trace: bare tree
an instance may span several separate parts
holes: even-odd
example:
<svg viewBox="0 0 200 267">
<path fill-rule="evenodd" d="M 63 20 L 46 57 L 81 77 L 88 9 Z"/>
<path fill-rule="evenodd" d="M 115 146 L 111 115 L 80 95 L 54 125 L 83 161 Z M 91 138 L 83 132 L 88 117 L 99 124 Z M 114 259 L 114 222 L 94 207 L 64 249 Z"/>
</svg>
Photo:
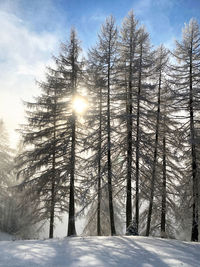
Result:
<svg viewBox="0 0 200 267">
<path fill-rule="evenodd" d="M 182 42 L 176 42 L 176 48 L 173 54 L 176 60 L 177 60 L 177 64 L 173 66 L 172 70 L 174 71 L 172 82 L 175 88 L 174 93 L 177 101 L 176 104 L 177 109 L 183 112 L 185 118 L 183 122 L 185 132 L 187 132 L 189 137 L 188 140 L 188 144 L 190 144 L 190 165 L 188 179 L 192 178 L 192 222 L 191 241 L 198 241 L 198 200 L 199 196 L 198 187 L 198 178 L 197 173 L 198 169 L 197 154 L 197 147 L 196 143 L 197 133 L 196 129 L 197 121 L 196 117 L 198 113 L 199 97 L 198 89 L 200 81 L 199 78 L 200 45 L 200 35 L 199 26 L 196 20 L 191 19 L 188 25 L 187 24 L 183 30 Z"/>
<path fill-rule="evenodd" d="M 153 206 L 154 192 L 155 188 L 156 170 L 157 161 L 158 153 L 159 136 L 160 132 L 160 117 L 161 97 L 161 93 L 164 77 L 164 72 L 166 67 L 166 63 L 168 59 L 167 57 L 167 53 L 166 49 L 162 46 L 160 46 L 157 52 L 155 70 L 155 79 L 157 80 L 156 84 L 158 89 L 157 94 L 157 104 L 156 125 L 155 133 L 154 150 L 153 161 L 152 170 L 152 174 L 150 188 L 150 196 L 148 213 L 147 222 L 146 235 L 148 236 L 150 232 L 151 219 Z"/>
</svg>

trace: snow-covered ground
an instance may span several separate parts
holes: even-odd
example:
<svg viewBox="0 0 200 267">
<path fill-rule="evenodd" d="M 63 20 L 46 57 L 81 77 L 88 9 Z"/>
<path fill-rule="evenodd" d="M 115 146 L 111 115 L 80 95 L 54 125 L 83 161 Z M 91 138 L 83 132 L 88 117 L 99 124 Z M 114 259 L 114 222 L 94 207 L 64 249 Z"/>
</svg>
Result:
<svg viewBox="0 0 200 267">
<path fill-rule="evenodd" d="M 183 242 L 174 240 L 166 240 L 157 238 L 137 237 L 118 236 L 116 237 L 74 237 L 61 239 L 45 240 L 17 241 L 0 241 L 0 266 L 7 267 L 31 267 L 36 266 L 59 267 L 69 267 L 112 266 L 124 267 L 129 266 L 134 267 L 139 266 L 143 266 L 147 267 L 152 266 L 160 267 L 173 266 L 200 266 L 200 243 Z"/>
</svg>

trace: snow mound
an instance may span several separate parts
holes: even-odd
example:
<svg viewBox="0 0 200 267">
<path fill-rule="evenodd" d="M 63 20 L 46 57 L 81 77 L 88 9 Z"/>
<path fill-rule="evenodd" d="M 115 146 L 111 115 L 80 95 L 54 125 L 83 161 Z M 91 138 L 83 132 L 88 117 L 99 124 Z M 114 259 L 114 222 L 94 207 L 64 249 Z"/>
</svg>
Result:
<svg viewBox="0 0 200 267">
<path fill-rule="evenodd" d="M 17 241 L 13 242 L 7 241 L 0 242 L 0 266 L 7 267 L 43 266 L 54 267 L 83 267 L 98 266 L 104 267 L 114 266 L 125 267 L 132 266 L 130 267 L 142 266 L 147 267 L 154 266 L 159 267 L 174 266 L 191 266 L 195 267 L 200 266 L 200 243 L 185 242 L 173 240 L 167 240 L 156 238 L 125 236 L 119 236 L 117 237 L 76 237 L 60 239 L 47 240 Z"/>
</svg>

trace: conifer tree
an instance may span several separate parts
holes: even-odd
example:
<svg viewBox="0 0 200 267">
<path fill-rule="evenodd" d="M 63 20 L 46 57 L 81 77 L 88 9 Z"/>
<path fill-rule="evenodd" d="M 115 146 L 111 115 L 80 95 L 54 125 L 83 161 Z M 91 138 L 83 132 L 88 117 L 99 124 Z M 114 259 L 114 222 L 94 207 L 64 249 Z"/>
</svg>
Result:
<svg viewBox="0 0 200 267">
<path fill-rule="evenodd" d="M 103 177 L 107 172 L 107 179 L 106 183 L 108 191 L 108 201 L 111 236 L 116 234 L 114 219 L 113 196 L 113 188 L 112 151 L 113 146 L 112 137 L 112 98 L 115 82 L 115 70 L 117 47 L 117 31 L 113 17 L 112 16 L 107 18 L 105 24 L 102 26 L 101 31 L 98 37 L 98 42 L 96 46 L 89 51 L 89 71 L 91 79 L 89 83 L 94 84 L 89 86 L 90 93 L 93 100 L 93 108 L 91 117 L 88 122 L 93 124 L 91 130 L 89 133 L 87 144 L 87 148 L 91 149 L 92 157 L 87 161 L 92 164 L 92 168 L 96 168 L 98 170 L 97 174 L 93 169 L 91 177 L 96 177 L 97 190 L 98 194 L 97 195 L 98 199 L 97 204 L 97 235 L 101 234 L 100 218 L 101 210 L 101 197 L 102 187 L 105 187 L 105 182 L 103 185 L 102 182 Z"/>
<path fill-rule="evenodd" d="M 27 146 L 27 150 L 19 157 L 19 168 L 21 168 L 20 174 L 25 178 L 21 186 L 29 187 L 29 192 L 32 197 L 31 200 L 37 202 L 40 208 L 39 213 L 42 219 L 50 219 L 50 224 L 49 237 L 53 238 L 53 231 L 55 211 L 69 210 L 68 235 L 76 235 L 75 224 L 75 211 L 74 192 L 75 186 L 74 182 L 75 178 L 75 156 L 76 134 L 76 115 L 73 106 L 73 101 L 76 96 L 80 69 L 78 59 L 80 49 L 78 40 L 74 29 L 72 29 L 69 42 L 62 45 L 62 49 L 60 55 L 56 58 L 55 56 L 56 69 L 48 68 L 47 81 L 39 84 L 42 91 L 41 95 L 37 97 L 35 103 L 27 103 L 27 107 L 32 111 L 28 111 L 28 125 L 24 127 L 23 134 L 24 138 L 24 142 Z M 69 204 L 68 208 L 66 198 L 69 194 Z"/>
<path fill-rule="evenodd" d="M 152 63 L 153 65 L 152 57 L 153 57 L 150 45 L 149 36 L 143 27 L 138 27 L 132 11 L 131 11 L 125 19 L 122 26 L 119 51 L 120 55 L 120 60 L 118 72 L 119 82 L 119 90 L 118 97 L 121 103 L 120 107 L 123 111 L 123 113 L 120 109 L 121 127 L 122 134 L 121 135 L 122 140 L 118 148 L 120 150 L 125 148 L 126 152 L 125 151 L 126 157 L 122 151 L 121 156 L 126 158 L 127 166 L 124 166 L 125 172 L 123 172 L 126 177 L 127 194 L 126 203 L 126 226 L 127 228 L 132 221 L 132 208 L 131 187 L 132 180 L 135 181 L 135 202 L 134 200 L 135 208 L 135 219 L 137 230 L 139 227 L 139 178 L 142 171 L 140 168 L 141 161 L 146 157 L 146 153 L 140 144 L 147 143 L 145 132 L 148 122 L 146 115 L 149 103 L 148 96 L 153 86 L 149 83 L 148 79 L 152 74 Z M 127 137 L 123 141 L 123 136 Z M 122 143 L 126 143 L 125 147 Z"/>
<path fill-rule="evenodd" d="M 126 192 L 127 196 L 126 197 L 126 227 L 127 229 L 132 221 L 132 172 L 133 166 L 132 162 L 133 154 L 133 92 L 135 84 L 135 79 L 134 75 L 136 75 L 135 56 L 135 51 L 138 44 L 138 37 L 137 22 L 134 17 L 133 11 L 130 11 L 127 17 L 124 19 L 121 31 L 121 36 L 119 51 L 120 49 L 120 73 L 121 81 L 120 85 L 125 86 L 126 90 L 125 96 L 126 102 L 126 116 L 127 120 L 126 124 L 127 130 L 127 169 L 126 188 L 127 186 Z M 124 99 L 123 95 L 120 96 Z M 126 80 L 124 82 L 124 76 Z"/>
<path fill-rule="evenodd" d="M 155 79 L 157 79 L 156 86 L 158 89 L 157 98 L 157 102 L 156 123 L 155 134 L 154 149 L 153 162 L 152 169 L 152 173 L 150 189 L 150 196 L 148 213 L 147 222 L 146 234 L 148 237 L 150 230 L 151 218 L 152 214 L 153 204 L 155 185 L 156 175 L 156 169 L 158 154 L 158 146 L 160 130 L 160 121 L 161 113 L 160 115 L 161 103 L 161 92 L 164 78 L 163 78 L 166 65 L 168 59 L 167 56 L 167 52 L 162 45 L 158 50 L 156 55 L 155 64 L 156 64 L 155 69 Z"/>
<path fill-rule="evenodd" d="M 168 69 L 169 64 L 167 63 L 161 95 L 160 123 L 160 134 L 158 150 L 158 154 L 157 167 L 158 169 L 156 190 L 155 197 L 158 203 L 154 205 L 156 206 L 154 210 L 158 209 L 160 213 L 158 221 L 160 220 L 160 231 L 161 237 L 174 236 L 175 228 L 173 222 L 176 216 L 176 206 L 177 197 L 180 193 L 177 188 L 177 184 L 179 184 L 183 175 L 181 167 L 179 163 L 179 157 L 177 151 L 180 150 L 179 147 L 180 142 L 179 138 L 179 134 L 181 134 L 181 129 L 177 127 L 179 126 L 178 121 L 174 117 L 174 111 L 173 104 L 174 100 L 171 87 L 169 82 Z"/>
<path fill-rule="evenodd" d="M 147 171 L 140 168 L 140 161 L 148 163 L 150 156 L 147 151 L 150 150 L 149 137 L 149 129 L 151 129 L 151 121 L 148 116 L 148 112 L 152 107 L 152 99 L 151 101 L 152 94 L 152 90 L 154 86 L 151 81 L 153 73 L 154 53 L 151 49 L 149 35 L 143 26 L 139 30 L 137 51 L 137 59 L 136 64 L 137 68 L 136 95 L 137 106 L 136 111 L 136 131 L 135 142 L 136 146 L 135 159 L 135 165 L 136 171 L 135 178 L 136 182 L 135 213 L 137 230 L 139 230 L 139 198 L 140 180 L 140 176 L 144 176 Z"/>
<path fill-rule="evenodd" d="M 35 103 L 25 103 L 29 109 L 28 114 L 28 124 L 24 126 L 23 132 L 24 142 L 27 148 L 18 158 L 19 175 L 23 177 L 23 181 L 19 186 L 25 189 L 27 197 L 32 202 L 37 205 L 39 210 L 38 215 L 41 219 L 50 219 L 49 238 L 53 238 L 53 229 L 54 225 L 55 209 L 62 210 L 65 202 L 65 196 L 63 190 L 59 191 L 65 180 L 63 173 L 64 154 L 62 150 L 63 118 L 63 112 L 64 104 L 62 100 L 63 96 L 63 93 L 58 84 L 58 78 L 47 74 L 47 81 L 39 84 L 42 90 L 42 94 L 38 97 L 36 99 Z"/>
<path fill-rule="evenodd" d="M 67 119 L 70 123 L 71 132 L 70 133 L 70 165 L 68 166 L 70 169 L 69 176 L 70 174 L 69 209 L 68 232 L 68 236 L 76 235 L 75 222 L 75 199 L 74 201 L 75 195 L 75 172 L 76 158 L 77 126 L 77 119 L 75 111 L 72 105 L 70 111 L 70 101 L 74 101 L 78 92 L 78 86 L 80 82 L 81 78 L 82 70 L 81 71 L 82 66 L 82 62 L 79 62 L 80 52 L 81 51 L 78 39 L 77 38 L 76 33 L 74 29 L 71 30 L 70 40 L 67 46 L 64 47 L 64 54 L 60 56 L 60 57 L 57 61 L 62 79 L 63 79 L 68 90 L 69 97 L 68 101 L 68 110 L 69 114 Z"/>
<path fill-rule="evenodd" d="M 75 220 L 75 186 L 78 191 L 78 189 L 75 185 L 76 165 L 76 158 L 78 138 L 77 134 L 78 128 L 78 123 L 76 111 L 74 107 L 74 104 L 78 95 L 78 88 L 83 78 L 83 73 L 82 69 L 83 65 L 83 62 L 80 58 L 81 49 L 79 40 L 78 40 L 76 32 L 72 27 L 69 40 L 66 44 L 62 44 L 62 49 L 59 57 L 55 58 L 57 70 L 50 69 L 53 75 L 58 75 L 59 83 L 63 93 L 63 99 L 65 107 L 63 111 L 64 127 L 61 134 L 63 144 L 65 144 L 63 148 L 65 152 L 64 159 L 64 163 L 62 167 L 64 170 L 65 175 L 69 181 L 69 185 L 68 190 L 69 196 L 68 213 L 69 211 L 68 228 L 68 236 L 72 236 L 76 235 Z"/>
<path fill-rule="evenodd" d="M 187 179 L 192 180 L 192 222 L 191 241 L 198 241 L 198 216 L 199 210 L 198 206 L 199 200 L 198 176 L 197 174 L 199 168 L 197 158 L 197 146 L 196 142 L 197 138 L 197 118 L 199 102 L 198 88 L 200 82 L 199 77 L 200 47 L 200 33 L 199 26 L 196 20 L 191 19 L 189 23 L 183 30 L 182 40 L 180 42 L 176 41 L 176 48 L 173 54 L 177 62 L 172 68 L 174 72 L 173 76 L 171 81 L 174 86 L 174 95 L 176 99 L 176 107 L 178 111 L 184 113 L 183 117 L 185 117 L 182 121 L 184 130 L 189 138 L 187 139 L 189 146 L 187 150 L 191 154 L 187 157 L 190 161 L 190 166 L 187 171 Z"/>
<path fill-rule="evenodd" d="M 90 154 L 89 159 L 87 156 L 85 162 L 83 169 L 83 172 L 86 173 L 87 180 L 83 179 L 83 185 L 86 191 L 90 189 L 90 195 L 92 195 L 91 186 L 95 196 L 97 191 L 97 202 L 93 199 L 92 207 L 92 211 L 96 210 L 96 234 L 101 236 L 102 232 L 102 225 L 101 221 L 102 213 L 102 196 L 103 178 L 106 174 L 106 170 L 105 166 L 106 162 L 105 158 L 106 144 L 106 133 L 104 129 L 106 121 L 105 120 L 105 96 L 103 96 L 103 92 L 105 88 L 105 83 L 102 78 L 99 72 L 98 64 L 96 64 L 96 59 L 95 55 L 96 53 L 95 48 L 89 51 L 88 68 L 88 79 L 87 77 L 88 96 L 91 104 L 88 110 L 85 123 L 87 126 L 87 132 L 86 136 L 83 141 L 84 145 L 84 151 Z M 97 207 L 95 208 L 95 202 Z"/>
</svg>

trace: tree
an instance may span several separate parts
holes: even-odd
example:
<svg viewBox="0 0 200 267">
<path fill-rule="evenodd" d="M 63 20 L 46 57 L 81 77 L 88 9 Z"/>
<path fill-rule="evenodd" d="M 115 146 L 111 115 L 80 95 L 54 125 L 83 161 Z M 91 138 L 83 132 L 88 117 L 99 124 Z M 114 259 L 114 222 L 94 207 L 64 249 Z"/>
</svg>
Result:
<svg viewBox="0 0 200 267">
<path fill-rule="evenodd" d="M 82 69 L 82 62 L 79 62 L 80 51 L 81 51 L 78 39 L 77 39 L 75 30 L 73 28 L 71 31 L 70 40 L 67 46 L 63 47 L 64 54 L 59 57 L 61 58 L 57 60 L 57 64 L 59 64 L 59 70 L 66 87 L 67 87 L 69 96 L 68 102 L 69 114 L 67 119 L 69 120 L 70 124 L 71 131 L 69 137 L 70 135 L 70 165 L 67 167 L 70 167 L 70 181 L 69 204 L 69 209 L 68 232 L 68 236 L 76 235 L 75 222 L 75 202 L 74 198 L 75 192 L 75 175 L 76 155 L 76 151 L 75 153 L 77 138 L 76 133 L 77 123 L 76 114 L 71 102 L 69 102 L 74 100 L 78 92 L 78 84 L 80 81 L 80 74 L 82 74 L 81 67 Z M 72 108 L 70 110 L 70 103 Z"/>
<path fill-rule="evenodd" d="M 137 54 L 138 52 L 137 64 L 138 66 L 137 75 L 138 73 L 136 89 L 137 87 L 137 93 L 136 97 L 137 101 L 136 130 L 136 138 L 135 136 L 136 150 L 135 160 L 136 168 L 136 196 L 135 200 L 136 204 L 136 211 L 135 209 L 137 230 L 138 230 L 139 226 L 139 190 L 140 174 L 145 175 L 142 173 L 147 171 L 140 168 L 140 160 L 146 161 L 146 155 L 147 153 L 144 144 L 148 144 L 147 147 L 149 147 L 149 134 L 147 128 L 151 128 L 149 119 L 147 114 L 149 109 L 151 109 L 152 103 L 150 99 L 151 93 L 154 86 L 151 82 L 148 81 L 152 79 L 153 69 L 153 53 L 151 50 L 149 35 L 142 26 L 139 31 L 138 42 L 138 48 Z M 149 148 L 146 149 L 149 150 Z"/>
<path fill-rule="evenodd" d="M 196 142 L 197 136 L 197 119 L 199 100 L 198 85 L 199 87 L 199 73 L 200 51 L 200 35 L 199 26 L 196 20 L 191 19 L 188 25 L 185 25 L 181 42 L 176 41 L 176 48 L 173 54 L 176 60 L 177 60 L 177 64 L 172 67 L 174 73 L 172 77 L 172 83 L 174 86 L 174 94 L 176 98 L 176 107 L 179 112 L 182 112 L 184 118 L 182 121 L 184 130 L 187 135 L 187 139 L 189 146 L 188 152 L 190 153 L 189 157 L 190 163 L 187 174 L 188 179 L 192 178 L 192 222 L 191 241 L 198 241 L 198 201 L 199 196 L 198 179 L 197 171 L 198 173 L 197 150 L 197 146 Z"/>
<path fill-rule="evenodd" d="M 78 57 L 80 49 L 78 40 L 74 28 L 71 32 L 70 40 L 67 44 L 63 44 L 61 52 L 58 58 L 54 57 L 56 65 L 56 69 L 48 68 L 47 81 L 39 84 L 43 93 L 37 98 L 35 103 L 27 103 L 27 107 L 31 110 L 28 114 L 28 124 L 23 129 L 24 142 L 27 146 L 27 150 L 19 157 L 19 166 L 21 169 L 20 173 L 25 178 L 21 186 L 29 187 L 29 192 L 32 196 L 31 200 L 38 202 L 39 212 L 41 219 L 50 219 L 50 224 L 49 237 L 53 238 L 53 230 L 55 213 L 55 209 L 58 211 L 69 210 L 68 236 L 76 234 L 75 225 L 74 181 L 75 177 L 75 156 L 76 134 L 76 115 L 73 106 L 73 101 L 76 96 L 80 69 L 78 61 Z M 69 206 L 67 209 L 67 204 L 66 197 L 69 193 Z"/>
<path fill-rule="evenodd" d="M 89 51 L 87 84 L 89 97 L 91 105 L 88 110 L 85 123 L 87 126 L 87 132 L 86 136 L 83 141 L 84 145 L 84 151 L 90 154 L 89 159 L 87 156 L 86 158 L 83 170 L 86 174 L 87 180 L 83 179 L 83 186 L 88 193 L 90 187 L 90 194 L 92 196 L 91 187 L 94 187 L 94 191 L 93 196 L 97 190 L 97 203 L 96 214 L 97 218 L 96 223 L 96 231 L 97 235 L 102 235 L 101 212 L 102 190 L 103 176 L 106 172 L 105 167 L 106 160 L 105 159 L 105 155 L 106 147 L 106 133 L 104 129 L 105 125 L 105 105 L 103 105 L 105 102 L 105 95 L 103 98 L 103 88 L 105 88 L 105 83 L 99 73 L 99 68 L 97 63 L 96 65 L 96 52 L 95 48 Z M 95 201 L 93 200 L 92 208 L 94 211 L 94 205 Z M 89 205 L 90 203 L 86 204 Z M 90 179 L 87 178 L 90 177 Z"/>
<path fill-rule="evenodd" d="M 26 146 L 26 150 L 22 152 L 17 159 L 18 163 L 19 174 L 23 180 L 19 186 L 20 187 L 25 189 L 26 195 L 29 200 L 38 206 L 38 215 L 41 220 L 48 219 L 50 220 L 49 237 L 52 238 L 54 225 L 55 209 L 62 210 L 65 202 L 63 187 L 65 185 L 65 180 L 63 172 L 64 153 L 62 149 L 62 137 L 64 129 L 63 128 L 63 113 L 65 109 L 63 99 L 63 92 L 60 86 L 60 82 L 58 77 L 47 74 L 47 81 L 39 84 L 42 91 L 41 95 L 37 97 L 35 103 L 26 103 L 28 110 L 28 123 L 25 125 L 22 133 L 24 138 L 24 143 Z"/>
<path fill-rule="evenodd" d="M 150 189 L 150 196 L 148 213 L 147 222 L 146 234 L 148 237 L 150 230 L 151 218 L 152 214 L 153 204 L 155 185 L 156 175 L 156 169 L 158 154 L 158 146 L 160 130 L 160 121 L 161 95 L 161 91 L 163 83 L 164 78 L 163 78 L 166 65 L 168 59 L 167 56 L 167 52 L 162 45 L 158 50 L 157 53 L 155 71 L 156 86 L 158 88 L 157 95 L 157 105 L 156 124 L 155 135 L 154 148 L 154 152 L 152 170 L 152 175 Z"/>
<path fill-rule="evenodd" d="M 127 138 L 127 162 L 126 195 L 127 193 L 126 200 L 126 228 L 128 228 L 132 221 L 132 171 L 133 165 L 132 167 L 133 149 L 133 96 L 132 98 L 133 92 L 133 88 L 135 84 L 135 78 L 134 76 L 136 71 L 135 64 L 135 51 L 138 44 L 138 37 L 137 22 L 134 17 L 133 11 L 130 11 L 127 17 L 124 19 L 121 31 L 120 48 L 119 46 L 120 54 L 120 65 L 119 67 L 120 71 L 120 75 L 122 80 L 120 84 L 121 85 L 125 86 L 126 90 L 125 94 L 126 104 L 126 116 Z M 137 209 L 136 216 L 138 219 L 138 208 Z M 136 206 L 138 207 L 138 200 Z M 123 80 L 125 76 L 125 81 Z M 136 175 L 138 178 L 138 173 Z"/>
<path fill-rule="evenodd" d="M 118 150 L 126 149 L 125 156 L 123 150 L 121 155 L 126 158 L 127 166 L 124 167 L 126 174 L 126 195 L 127 193 L 126 202 L 126 226 L 127 228 L 132 221 L 132 196 L 131 198 L 132 182 L 135 177 L 135 222 L 138 230 L 139 226 L 139 194 L 141 169 L 140 168 L 141 160 L 143 160 L 147 153 L 144 154 L 143 143 L 147 143 L 146 134 L 145 134 L 148 122 L 146 116 L 149 104 L 148 96 L 153 87 L 148 81 L 152 73 L 152 54 L 148 34 L 143 27 L 137 27 L 137 22 L 134 17 L 132 10 L 125 19 L 121 31 L 120 45 L 119 49 L 120 53 L 120 61 L 118 70 L 119 84 L 119 93 L 118 97 L 121 103 L 120 107 L 123 111 L 120 110 L 121 126 L 121 140 Z M 123 141 L 123 136 L 127 137 Z M 127 145 L 122 145 L 123 143 Z"/>
<path fill-rule="evenodd" d="M 117 31 L 113 17 L 112 16 L 107 18 L 105 24 L 101 27 L 101 32 L 98 37 L 98 43 L 89 53 L 89 66 L 90 64 L 89 72 L 92 78 L 90 82 L 94 85 L 92 91 L 89 92 L 93 95 L 93 111 L 94 115 L 90 117 L 90 121 L 94 121 L 92 130 L 87 138 L 89 142 L 87 140 L 87 146 L 91 151 L 92 155 L 90 163 L 92 164 L 93 168 L 97 166 L 98 172 L 96 174 L 98 186 L 97 187 L 98 196 L 97 219 L 97 232 L 99 236 L 101 234 L 100 227 L 100 213 L 101 205 L 102 177 L 106 170 L 107 174 L 108 203 L 109 207 L 110 221 L 111 236 L 116 234 L 114 219 L 113 198 L 113 192 L 112 181 L 113 177 L 112 164 L 112 156 L 111 152 L 113 145 L 111 138 L 112 126 L 111 118 L 112 110 L 112 105 L 111 101 L 115 83 L 115 70 L 117 46 Z M 95 174 L 95 171 L 91 172 Z"/>
</svg>

